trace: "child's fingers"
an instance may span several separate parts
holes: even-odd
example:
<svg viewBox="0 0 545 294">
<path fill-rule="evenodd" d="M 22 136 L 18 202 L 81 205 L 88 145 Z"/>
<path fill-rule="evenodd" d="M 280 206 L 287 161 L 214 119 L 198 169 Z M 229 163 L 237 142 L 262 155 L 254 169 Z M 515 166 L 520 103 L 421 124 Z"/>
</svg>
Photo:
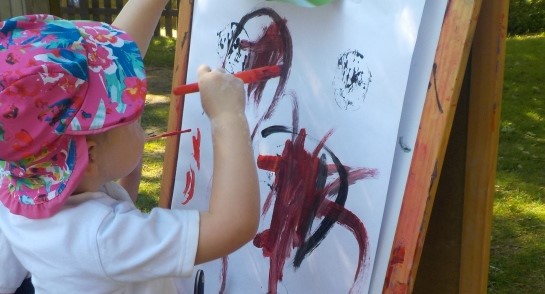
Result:
<svg viewBox="0 0 545 294">
<path fill-rule="evenodd" d="M 211 70 L 209 66 L 205 64 L 198 66 L 197 72 L 198 76 L 200 76 L 206 73 L 211 72 Z"/>
</svg>

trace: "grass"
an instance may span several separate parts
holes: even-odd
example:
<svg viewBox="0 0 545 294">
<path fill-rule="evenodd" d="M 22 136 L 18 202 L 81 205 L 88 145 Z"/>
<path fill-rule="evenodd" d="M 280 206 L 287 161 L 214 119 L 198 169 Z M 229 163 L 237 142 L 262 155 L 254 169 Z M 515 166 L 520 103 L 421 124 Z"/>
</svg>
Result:
<svg viewBox="0 0 545 294">
<path fill-rule="evenodd" d="M 137 202 L 137 206 L 144 211 L 148 211 L 152 208 L 157 206 L 159 198 L 160 184 L 162 173 L 162 166 L 164 158 L 165 144 L 164 140 L 159 139 L 146 142 L 144 149 L 143 164 L 142 179 L 140 184 L 139 195 Z M 162 103 L 147 103 L 145 107 L 144 114 L 142 118 L 142 125 L 147 133 L 159 134 L 166 131 L 169 104 L 164 102 Z"/>
<path fill-rule="evenodd" d="M 545 286 L 545 190 L 545 86 L 545 34 L 536 36 L 512 37 L 507 40 L 507 48 L 502 114 L 495 201 L 494 206 L 489 283 L 489 293 L 543 293 Z M 144 210 L 148 210 L 157 205 L 164 150 L 164 141 L 153 141 L 146 144 L 145 149 L 143 178 L 138 205 Z M 153 66 L 172 67 L 174 48 L 173 39 L 162 38 L 154 40 L 146 58 L 146 63 Z M 168 114 L 168 103 L 151 103 L 146 105 L 143 124 L 148 131 L 160 132 L 165 130 Z"/>
<path fill-rule="evenodd" d="M 160 184 L 162 173 L 162 166 L 164 157 L 165 145 L 165 141 L 160 139 L 147 142 L 144 149 L 142 180 L 140 186 L 137 206 L 144 211 L 148 211 L 152 208 L 157 206 L 159 198 Z M 155 37 L 151 43 L 144 60 L 146 67 L 161 67 L 171 71 L 174 61 L 175 45 L 175 39 L 166 37 Z M 157 102 L 151 102 L 152 99 L 147 99 L 144 112 L 142 119 L 142 125 L 147 134 L 159 134 L 166 131 L 169 105 L 168 99 Z M 149 93 L 148 98 L 152 96 L 166 96 L 171 88 L 159 87 L 149 80 Z M 170 82 L 170 78 L 164 77 L 163 78 Z M 148 71 L 148 75 L 153 74 Z M 161 84 L 165 84 L 163 80 Z"/>
<path fill-rule="evenodd" d="M 172 68 L 174 60 L 176 40 L 175 38 L 163 37 L 154 37 L 149 47 L 144 60 L 146 66 L 151 65 L 151 66 Z"/>
<path fill-rule="evenodd" d="M 545 34 L 544 35 L 513 37 L 508 39 L 506 56 L 504 88 L 502 106 L 500 139 L 496 186 L 496 196 L 494 206 L 489 285 L 489 293 L 542 293 L 545 288 L 545 213 L 545 175 L 544 171 L 545 163 L 545 88 L 543 82 L 545 78 Z"/>
</svg>

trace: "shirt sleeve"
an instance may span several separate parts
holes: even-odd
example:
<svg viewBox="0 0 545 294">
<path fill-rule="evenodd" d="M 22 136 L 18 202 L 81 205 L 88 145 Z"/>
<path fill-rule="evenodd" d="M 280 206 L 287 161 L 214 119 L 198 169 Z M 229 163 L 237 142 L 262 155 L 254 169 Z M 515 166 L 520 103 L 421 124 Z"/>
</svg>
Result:
<svg viewBox="0 0 545 294">
<path fill-rule="evenodd" d="M 112 212 L 106 215 L 98 229 L 97 236 L 97 248 L 101 265 L 106 275 L 114 281 L 123 282 L 140 282 L 161 277 L 187 276 L 192 274 L 197 248 L 199 229 L 199 216 L 198 211 L 188 210 L 173 210 L 158 208 L 154 208 L 149 214 L 143 213 L 134 208 L 133 203 L 123 202 L 112 209 Z"/>
<path fill-rule="evenodd" d="M 0 264 L 2 268 L 0 271 L 3 274 L 0 274 L 0 293 L 14 293 L 21 284 L 23 280 L 27 277 L 28 271 L 24 268 L 16 257 L 13 253 L 11 247 L 7 241 L 7 240 L 1 230 L 0 233 Z"/>
</svg>

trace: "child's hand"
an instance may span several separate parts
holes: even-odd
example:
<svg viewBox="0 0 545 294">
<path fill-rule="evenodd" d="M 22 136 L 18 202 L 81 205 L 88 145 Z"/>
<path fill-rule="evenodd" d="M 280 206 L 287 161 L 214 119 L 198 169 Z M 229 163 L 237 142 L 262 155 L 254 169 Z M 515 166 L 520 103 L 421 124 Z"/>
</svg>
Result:
<svg viewBox="0 0 545 294">
<path fill-rule="evenodd" d="M 207 65 L 201 65 L 198 69 L 198 80 L 201 98 L 201 102 L 204 110 L 210 119 L 213 120 L 225 114 L 231 115 L 235 114 L 236 115 L 244 114 L 245 104 L 245 94 L 242 80 L 230 74 L 226 73 L 220 69 L 211 70 Z"/>
<path fill-rule="evenodd" d="M 210 70 L 209 66 L 203 65 L 198 68 L 198 80 L 202 106 L 210 120 L 213 150 L 213 171 L 208 211 L 200 211 L 199 239 L 197 253 L 195 260 L 197 264 L 228 255 L 248 242 L 255 236 L 259 225 L 260 205 L 259 188 L 248 123 L 244 112 L 246 103 L 243 82 L 238 78 L 221 70 Z"/>
</svg>

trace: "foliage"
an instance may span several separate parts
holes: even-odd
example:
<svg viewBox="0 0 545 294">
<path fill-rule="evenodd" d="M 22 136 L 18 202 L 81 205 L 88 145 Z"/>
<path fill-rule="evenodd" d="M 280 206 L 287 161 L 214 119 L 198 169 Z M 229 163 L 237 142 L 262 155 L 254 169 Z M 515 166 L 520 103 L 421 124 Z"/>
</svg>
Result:
<svg viewBox="0 0 545 294">
<path fill-rule="evenodd" d="M 171 68 L 174 63 L 175 47 L 176 43 L 176 39 L 171 37 L 154 37 L 151 42 L 146 55 L 144 59 L 144 63 L 148 66 L 152 66 L 163 67 Z"/>
<path fill-rule="evenodd" d="M 519 35 L 531 33 L 538 33 L 545 32 L 545 0 L 510 0 L 508 27 L 508 31 L 509 35 Z"/>
</svg>

